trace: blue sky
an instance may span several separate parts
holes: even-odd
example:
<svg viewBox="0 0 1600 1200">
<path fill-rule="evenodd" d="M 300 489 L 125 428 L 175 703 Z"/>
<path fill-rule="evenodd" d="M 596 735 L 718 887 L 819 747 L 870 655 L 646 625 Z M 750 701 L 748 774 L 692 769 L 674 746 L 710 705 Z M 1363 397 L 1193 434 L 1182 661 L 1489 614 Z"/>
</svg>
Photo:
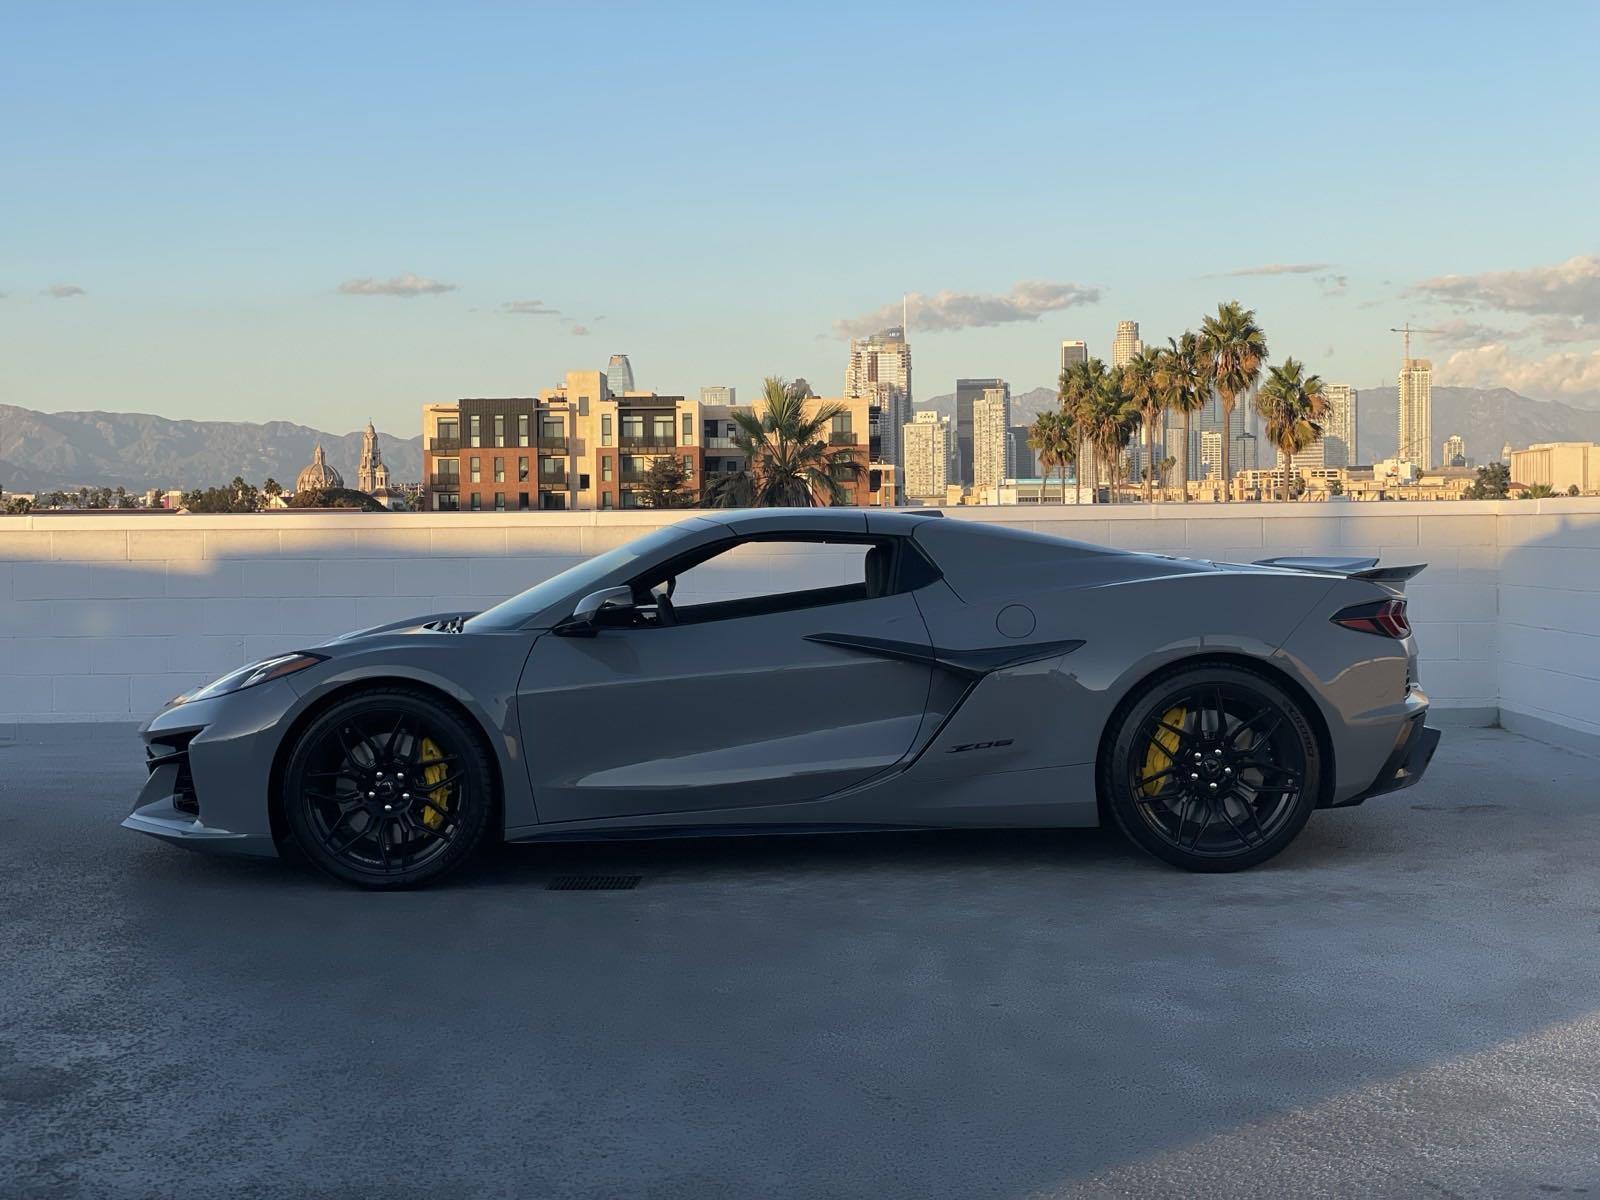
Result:
<svg viewBox="0 0 1600 1200">
<path fill-rule="evenodd" d="M 410 434 L 420 403 L 473 394 L 526 394 L 626 350 L 641 385 L 672 393 L 724 382 L 752 392 L 764 374 L 806 375 L 822 393 L 839 389 L 845 354 L 839 330 L 911 292 L 917 393 L 949 392 L 957 375 L 1004 375 L 1018 391 L 1051 382 L 1058 340 L 1081 337 L 1103 355 L 1118 318 L 1138 319 L 1148 341 L 1179 332 L 1224 297 L 1256 307 L 1276 357 L 1293 353 L 1327 378 L 1367 386 L 1394 380 L 1401 320 L 1453 332 L 1417 346 L 1463 382 L 1508 382 L 1531 394 L 1587 401 L 1600 394 L 1600 156 L 1594 154 L 1600 9 L 1592 5 L 1009 5 L 52 4 L 0 4 L 0 401 L 44 409 L 103 408 L 188 417 L 290 419 L 342 431 L 366 420 Z"/>
</svg>

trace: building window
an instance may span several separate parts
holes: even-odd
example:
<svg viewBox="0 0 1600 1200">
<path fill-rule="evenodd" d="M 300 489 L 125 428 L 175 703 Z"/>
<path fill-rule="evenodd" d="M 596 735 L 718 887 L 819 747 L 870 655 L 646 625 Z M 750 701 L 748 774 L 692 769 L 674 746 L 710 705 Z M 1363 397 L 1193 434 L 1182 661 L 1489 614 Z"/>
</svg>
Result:
<svg viewBox="0 0 1600 1200">
<path fill-rule="evenodd" d="M 472 414 L 469 418 L 469 446 L 478 447 L 482 446 L 481 435 L 481 416 Z"/>
<path fill-rule="evenodd" d="M 504 415 L 496 414 L 493 419 L 494 425 L 494 445 L 497 447 L 505 447 L 505 419 Z"/>
<path fill-rule="evenodd" d="M 518 494 L 518 510 L 527 510 L 530 508 L 529 497 L 529 493 L 521 490 Z"/>
<path fill-rule="evenodd" d="M 529 445 L 530 427 L 530 417 L 526 414 L 518 414 L 518 446 L 525 447 Z"/>
<path fill-rule="evenodd" d="M 540 437 L 542 441 L 559 442 L 564 439 L 564 429 L 562 420 L 558 417 L 545 416 L 541 422 Z"/>
<path fill-rule="evenodd" d="M 481 458 L 472 456 L 469 460 L 469 478 L 470 482 L 475 483 L 481 482 Z"/>
<path fill-rule="evenodd" d="M 494 457 L 494 483 L 505 483 L 505 476 L 504 459 L 501 457 Z"/>
<path fill-rule="evenodd" d="M 644 419 L 642 414 L 623 414 L 621 432 L 624 439 L 644 439 Z"/>
<path fill-rule="evenodd" d="M 600 508 L 605 509 L 609 509 L 613 507 L 612 498 L 612 494 L 608 492 L 603 492 L 600 497 Z"/>
<path fill-rule="evenodd" d="M 458 441 L 460 429 L 458 418 L 442 418 L 437 421 L 435 436 L 441 440 L 452 441 Z"/>
<path fill-rule="evenodd" d="M 589 416 L 589 397 L 580 395 L 578 403 L 578 412 L 580 416 L 585 417 Z"/>
<path fill-rule="evenodd" d="M 471 511 L 477 511 L 481 510 L 481 495 L 477 492 L 473 492 L 470 496 L 469 506 Z"/>
<path fill-rule="evenodd" d="M 505 511 L 505 494 L 502 492 L 494 492 L 494 507 L 496 511 Z"/>
<path fill-rule="evenodd" d="M 612 445 L 613 432 L 613 417 L 609 414 L 603 414 L 601 417 L 601 446 L 608 446 Z"/>
<path fill-rule="evenodd" d="M 612 460 L 610 456 L 602 456 L 601 461 L 601 477 L 603 482 L 611 482 L 613 479 L 613 473 Z"/>
<path fill-rule="evenodd" d="M 459 492 L 442 492 L 435 495 L 436 502 L 435 507 L 436 511 L 458 511 L 460 504 Z"/>
<path fill-rule="evenodd" d="M 589 489 L 591 485 L 590 480 L 590 475 L 586 473 L 578 475 L 578 487 L 580 491 L 585 491 Z"/>
<path fill-rule="evenodd" d="M 434 459 L 433 472 L 436 478 L 441 481 L 446 481 L 459 479 L 460 461 L 456 458 L 444 459 Z"/>
<path fill-rule="evenodd" d="M 540 459 L 540 470 L 541 476 L 546 477 L 550 480 L 560 480 L 565 470 L 565 462 L 561 459 L 554 457 L 547 456 Z"/>
<path fill-rule="evenodd" d="M 694 477 L 694 461 L 692 455 L 685 455 L 682 461 L 685 480 L 692 481 Z"/>
<path fill-rule="evenodd" d="M 671 445 L 674 439 L 673 424 L 673 418 L 669 415 L 659 415 L 653 418 L 653 438 L 658 444 Z"/>
<path fill-rule="evenodd" d="M 682 417 L 682 439 L 684 444 L 689 445 L 694 444 L 694 419 L 691 413 L 685 412 Z"/>
<path fill-rule="evenodd" d="M 519 456 L 518 461 L 518 482 L 526 482 L 529 477 L 529 460 L 527 456 Z"/>
</svg>

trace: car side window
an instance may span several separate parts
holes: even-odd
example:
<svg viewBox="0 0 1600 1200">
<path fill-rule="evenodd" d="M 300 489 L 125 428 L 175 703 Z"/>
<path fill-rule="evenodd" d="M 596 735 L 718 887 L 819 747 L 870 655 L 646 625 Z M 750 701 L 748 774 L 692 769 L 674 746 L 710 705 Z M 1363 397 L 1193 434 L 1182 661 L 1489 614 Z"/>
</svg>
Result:
<svg viewBox="0 0 1600 1200">
<path fill-rule="evenodd" d="M 892 538 L 761 537 L 725 545 L 697 560 L 664 567 L 656 577 L 636 579 L 634 585 L 640 604 L 638 625 L 693 624 L 870 599 L 892 593 L 898 548 Z"/>
</svg>

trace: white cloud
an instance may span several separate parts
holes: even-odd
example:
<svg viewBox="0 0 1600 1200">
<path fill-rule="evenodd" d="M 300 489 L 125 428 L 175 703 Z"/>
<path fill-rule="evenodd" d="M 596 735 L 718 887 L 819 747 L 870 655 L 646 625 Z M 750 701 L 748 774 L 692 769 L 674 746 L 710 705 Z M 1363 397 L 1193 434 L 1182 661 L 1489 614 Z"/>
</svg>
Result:
<svg viewBox="0 0 1600 1200">
<path fill-rule="evenodd" d="M 512 314 L 546 316 L 561 316 L 560 311 L 549 307 L 541 300 L 531 300 L 511 301 L 502 305 L 502 311 Z"/>
<path fill-rule="evenodd" d="M 1600 349 L 1587 353 L 1565 352 L 1534 360 L 1518 358 L 1505 344 L 1493 344 L 1454 352 L 1436 372 L 1436 381 L 1442 385 L 1481 387 L 1503 386 L 1531 396 L 1578 396 L 1600 393 Z"/>
<path fill-rule="evenodd" d="M 1575 318 L 1578 323 L 1600 324 L 1600 255 L 1577 256 L 1562 263 L 1523 270 L 1489 272 L 1469 275 L 1453 274 L 1422 280 L 1411 288 L 1409 293 L 1461 308 Z"/>
<path fill-rule="evenodd" d="M 366 278 L 350 279 L 340 284 L 337 290 L 340 294 L 366 296 L 389 296 L 403 298 L 411 298 L 421 295 L 444 293 L 457 290 L 455 285 L 420 276 L 408 272 L 385 280 Z"/>
<path fill-rule="evenodd" d="M 58 299 L 63 299 L 83 296 L 87 294 L 82 287 L 71 284 L 56 284 L 46 288 L 44 293 Z"/>
<path fill-rule="evenodd" d="M 1210 278 L 1316 274 L 1326 271 L 1335 264 L 1321 262 L 1313 263 L 1273 263 L 1235 269 L 1211 276 Z"/>
<path fill-rule="evenodd" d="M 587 326 L 580 324 L 574 324 L 569 331 L 575 336 L 589 336 L 591 332 Z"/>
<path fill-rule="evenodd" d="M 1436 346 L 1443 349 L 1465 348 L 1476 348 L 1518 339 L 1522 333 L 1461 318 L 1455 318 L 1432 327 L 1417 335 L 1430 347 Z"/>
<path fill-rule="evenodd" d="M 906 297 L 905 306 L 913 332 L 939 332 L 1035 321 L 1045 313 L 1098 302 L 1103 292 L 1100 288 L 1072 283 L 1026 281 L 1016 284 L 1005 295 L 942 291 L 932 295 L 913 293 Z M 860 317 L 835 319 L 832 326 L 838 336 L 862 336 L 900 323 L 902 307 L 897 301 Z"/>
<path fill-rule="evenodd" d="M 1579 320 L 1560 316 L 1541 317 L 1528 326 L 1526 332 L 1538 336 L 1545 345 L 1560 345 L 1591 342 L 1600 340 L 1600 323 L 1594 322 L 1586 324 Z"/>
<path fill-rule="evenodd" d="M 1331 297 L 1344 295 L 1348 289 L 1349 279 L 1347 275 L 1335 273 L 1316 275 L 1315 282 L 1321 287 L 1323 295 Z"/>
</svg>

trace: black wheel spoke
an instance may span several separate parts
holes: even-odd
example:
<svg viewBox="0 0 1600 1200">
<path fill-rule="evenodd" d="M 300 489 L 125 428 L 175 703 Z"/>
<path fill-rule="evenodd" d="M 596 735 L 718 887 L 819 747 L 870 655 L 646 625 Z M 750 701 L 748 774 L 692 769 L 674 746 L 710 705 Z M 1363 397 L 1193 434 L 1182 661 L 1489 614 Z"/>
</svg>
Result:
<svg viewBox="0 0 1600 1200">
<path fill-rule="evenodd" d="M 1192 850 L 1197 849 L 1201 839 L 1211 823 L 1213 814 L 1211 806 L 1201 803 L 1204 810 L 1204 818 L 1197 828 L 1193 840 L 1188 848 Z"/>
<path fill-rule="evenodd" d="M 1157 719 L 1155 723 L 1157 727 L 1175 735 L 1180 739 L 1179 746 L 1192 743 L 1194 735 L 1161 719 Z"/>
<path fill-rule="evenodd" d="M 1247 849 L 1251 845 L 1249 835 L 1244 831 L 1228 811 L 1225 800 L 1219 800 L 1216 806 L 1218 813 Z"/>
<path fill-rule="evenodd" d="M 458 761 L 457 756 L 450 755 L 418 760 L 409 763 L 413 769 L 426 769 L 442 765 L 446 766 L 454 764 Z"/>
<path fill-rule="evenodd" d="M 438 815 L 445 824 L 450 824 L 454 822 L 454 816 L 449 812 L 436 803 L 429 797 L 422 797 L 422 803 L 425 808 L 430 810 Z"/>
<path fill-rule="evenodd" d="M 418 789 L 426 794 L 430 794 L 443 789 L 447 789 L 457 784 L 461 778 L 461 773 L 447 775 L 442 779 L 434 781 L 425 781 L 417 785 Z"/>
<path fill-rule="evenodd" d="M 1162 779 L 1174 775 L 1178 766 L 1174 763 L 1162 770 L 1138 780 L 1136 786 L 1143 788 Z"/>
<path fill-rule="evenodd" d="M 1267 837 L 1266 831 L 1261 824 L 1258 816 L 1248 798 L 1233 793 L 1234 797 L 1239 800 L 1240 804 L 1249 820 L 1254 831 L 1259 839 L 1264 842 Z"/>
</svg>

